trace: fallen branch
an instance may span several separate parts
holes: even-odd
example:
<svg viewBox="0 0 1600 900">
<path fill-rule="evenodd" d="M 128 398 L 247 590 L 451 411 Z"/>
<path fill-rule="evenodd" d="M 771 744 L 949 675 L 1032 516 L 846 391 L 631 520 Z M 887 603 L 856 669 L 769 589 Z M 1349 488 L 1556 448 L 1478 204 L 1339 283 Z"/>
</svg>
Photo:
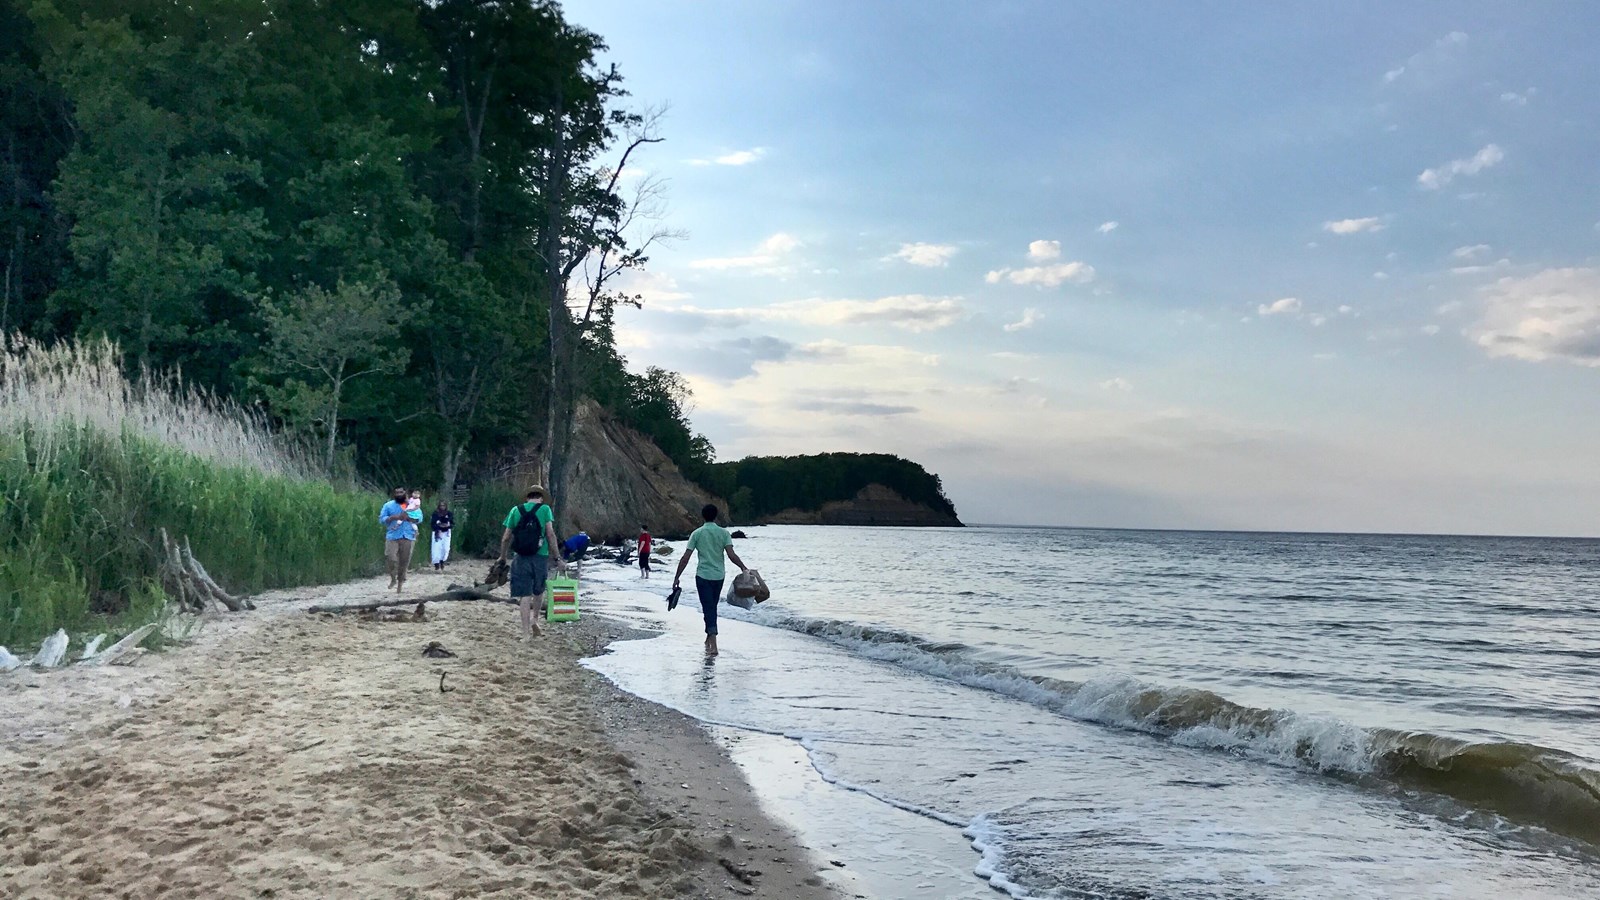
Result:
<svg viewBox="0 0 1600 900">
<path fill-rule="evenodd" d="M 192 552 L 188 536 L 184 535 L 182 547 L 182 559 L 186 567 L 191 573 L 196 582 L 201 585 L 219 602 L 226 606 L 230 611 L 253 610 L 255 605 L 248 600 L 236 598 L 229 594 L 219 586 Z"/>
<path fill-rule="evenodd" d="M 369 611 L 390 607 L 409 606 L 437 602 L 468 601 L 482 601 L 510 603 L 509 599 L 496 596 L 487 591 L 456 585 L 443 593 L 422 597 L 403 598 L 359 604 L 324 606 L 312 606 L 307 611 L 311 613 L 339 613 Z"/>
<path fill-rule="evenodd" d="M 105 665 L 113 662 L 120 657 L 130 652 L 142 641 L 157 629 L 158 625 L 151 623 L 143 626 L 126 636 L 105 650 L 88 660 L 90 665 Z"/>
<path fill-rule="evenodd" d="M 160 531 L 164 556 L 161 574 L 163 585 L 182 607 L 197 613 L 204 612 L 210 605 L 218 605 L 232 611 L 255 609 L 250 601 L 236 598 L 223 589 L 209 574 L 192 552 L 187 535 L 180 542 L 171 538 L 163 527 Z"/>
</svg>

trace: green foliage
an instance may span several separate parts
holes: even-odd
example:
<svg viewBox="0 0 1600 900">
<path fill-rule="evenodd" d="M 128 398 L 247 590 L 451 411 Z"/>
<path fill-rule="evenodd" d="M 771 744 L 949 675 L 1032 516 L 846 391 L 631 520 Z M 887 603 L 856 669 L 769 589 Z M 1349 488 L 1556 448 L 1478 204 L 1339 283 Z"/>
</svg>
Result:
<svg viewBox="0 0 1600 900">
<path fill-rule="evenodd" d="M 245 307 L 260 284 L 256 275 L 268 238 L 263 215 L 248 199 L 261 184 L 261 166 L 248 154 L 248 137 L 262 127 L 242 93 L 254 51 L 242 28 L 183 34 L 173 21 L 153 33 L 139 33 L 127 18 L 85 21 L 81 29 L 55 29 L 47 65 L 72 105 L 76 139 L 63 161 L 52 196 L 61 213 L 74 223 L 69 244 L 75 264 L 51 303 L 56 316 L 80 330 L 110 335 L 141 364 L 171 366 L 182 362 L 199 375 L 220 380 L 250 343 L 223 312 Z"/>
<path fill-rule="evenodd" d="M 750 520 L 789 509 L 814 510 L 829 502 L 852 499 L 862 488 L 874 483 L 889 487 L 907 499 L 955 517 L 955 508 L 944 494 L 941 479 L 914 462 L 889 454 L 831 453 L 805 456 L 769 457 L 748 457 L 739 461 L 713 464 L 700 473 L 699 482 L 715 494 L 729 498 L 735 519 Z"/>
<path fill-rule="evenodd" d="M 608 326 L 602 340 L 590 342 L 585 348 L 585 387 L 596 400 L 609 409 L 624 423 L 644 434 L 692 480 L 701 480 L 715 460 L 715 450 L 706 436 L 693 432 L 688 416 L 693 393 L 681 374 L 656 367 L 649 367 L 643 377 L 629 373 L 611 343 Z"/>
<path fill-rule="evenodd" d="M 599 37 L 566 21 L 556 2 L 249 0 L 31 0 L 0 7 L 0 172 L 8 189 L 0 194 L 0 267 L 8 278 L 0 318 L 38 336 L 108 335 L 139 365 L 173 369 L 223 396 L 261 402 L 273 418 L 345 443 L 364 471 L 393 473 L 409 483 L 449 483 L 473 461 L 545 435 L 552 380 L 553 323 L 568 322 L 552 296 L 590 249 L 604 248 L 609 273 L 645 259 L 623 236 L 624 204 L 605 154 L 638 117 L 614 107 L 623 95 L 615 69 L 598 65 Z M 400 370 L 347 383 L 336 416 L 326 412 L 329 393 L 284 360 L 282 298 L 305 298 L 340 285 L 390 285 L 411 319 L 398 335 Z M 587 313 L 564 332 L 586 334 Z M 608 329 L 589 336 L 611 345 Z"/>
<path fill-rule="evenodd" d="M 37 333 L 48 329 L 46 302 L 67 262 L 67 224 L 56 214 L 47 193 L 70 143 L 70 117 L 60 87 L 43 74 L 35 30 L 17 3 L 0 3 L 0 184 L 5 186 L 0 199 L 0 333 L 23 328 Z"/>
<path fill-rule="evenodd" d="M 523 500 L 522 491 L 512 486 L 488 481 L 473 485 L 465 501 L 455 512 L 457 523 L 453 533 L 453 552 L 463 555 L 478 555 L 490 549 L 498 550 L 506 514 L 512 507 Z"/>
<path fill-rule="evenodd" d="M 409 352 L 399 340 L 402 324 L 410 317 L 410 310 L 400 304 L 399 292 L 391 284 L 340 281 L 332 292 L 313 284 L 282 302 L 263 301 L 262 307 L 269 343 L 264 369 L 284 376 L 282 383 L 265 389 L 282 418 L 306 431 L 314 427 L 324 434 L 326 445 L 325 465 L 331 470 L 335 462 L 340 416 L 346 387 L 359 377 L 397 374 L 404 368 Z"/>
<path fill-rule="evenodd" d="M 375 523 L 379 499 L 336 489 L 325 483 L 270 475 L 201 458 L 130 433 L 115 435 L 90 427 L 29 425 L 0 435 L 0 643 L 16 647 L 37 640 L 57 628 L 112 630 L 151 618 L 166 601 L 158 586 L 159 528 L 189 538 L 195 554 L 227 590 L 238 592 L 341 580 L 374 571 L 381 560 L 381 533 Z M 117 611 L 108 618 L 96 614 L 96 608 Z"/>
</svg>

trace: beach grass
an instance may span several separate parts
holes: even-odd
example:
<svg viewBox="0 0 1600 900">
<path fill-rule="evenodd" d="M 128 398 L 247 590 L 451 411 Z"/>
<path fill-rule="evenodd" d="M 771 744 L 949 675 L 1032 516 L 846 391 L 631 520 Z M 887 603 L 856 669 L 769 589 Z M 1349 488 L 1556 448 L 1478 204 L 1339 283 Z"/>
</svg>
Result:
<svg viewBox="0 0 1600 900">
<path fill-rule="evenodd" d="M 184 386 L 176 377 L 125 377 L 115 348 L 105 342 L 49 346 L 9 337 L 0 344 L 0 646 L 25 647 L 61 627 L 71 632 L 127 630 L 159 616 L 167 600 L 159 584 L 160 529 L 190 541 L 194 552 L 223 586 L 236 593 L 340 580 L 376 570 L 381 564 L 376 498 L 322 477 L 297 445 L 275 434 L 259 414 Z"/>
<path fill-rule="evenodd" d="M 484 482 L 473 485 L 459 514 L 461 521 L 458 531 L 457 545 L 458 551 L 466 554 L 479 555 L 488 550 L 498 550 L 506 513 L 523 498 L 514 487 L 501 483 Z"/>
</svg>

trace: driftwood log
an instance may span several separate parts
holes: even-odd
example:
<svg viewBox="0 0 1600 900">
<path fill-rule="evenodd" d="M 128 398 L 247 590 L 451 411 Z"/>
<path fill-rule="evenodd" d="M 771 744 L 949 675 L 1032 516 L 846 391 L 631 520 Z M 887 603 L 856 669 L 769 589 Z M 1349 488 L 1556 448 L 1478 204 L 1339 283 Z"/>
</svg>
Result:
<svg viewBox="0 0 1600 900">
<path fill-rule="evenodd" d="M 324 606 L 312 606 L 307 611 L 311 613 L 340 613 L 370 611 L 391 607 L 419 605 L 435 602 L 470 601 L 483 601 L 511 603 L 509 599 L 497 596 L 485 590 L 457 585 L 453 585 L 443 593 L 420 597 L 399 598 L 368 603 Z"/>
<path fill-rule="evenodd" d="M 160 579 L 168 593 L 175 597 L 183 608 L 200 614 L 215 604 L 235 612 L 254 608 L 254 604 L 247 600 L 234 597 L 219 586 L 193 554 L 187 536 L 180 542 L 171 538 L 163 527 L 160 532 L 164 556 Z"/>
</svg>

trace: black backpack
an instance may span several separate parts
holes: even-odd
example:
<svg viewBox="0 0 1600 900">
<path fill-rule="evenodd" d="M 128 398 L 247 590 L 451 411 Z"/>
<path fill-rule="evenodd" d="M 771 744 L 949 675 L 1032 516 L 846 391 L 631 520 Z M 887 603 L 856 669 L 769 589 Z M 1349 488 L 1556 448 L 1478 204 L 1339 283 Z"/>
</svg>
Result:
<svg viewBox="0 0 1600 900">
<path fill-rule="evenodd" d="M 543 503 L 537 503 L 530 509 L 525 506 L 521 507 L 521 517 L 512 530 L 512 550 L 520 556 L 531 556 L 539 551 L 543 535 L 542 523 L 538 520 L 537 513 Z"/>
</svg>

